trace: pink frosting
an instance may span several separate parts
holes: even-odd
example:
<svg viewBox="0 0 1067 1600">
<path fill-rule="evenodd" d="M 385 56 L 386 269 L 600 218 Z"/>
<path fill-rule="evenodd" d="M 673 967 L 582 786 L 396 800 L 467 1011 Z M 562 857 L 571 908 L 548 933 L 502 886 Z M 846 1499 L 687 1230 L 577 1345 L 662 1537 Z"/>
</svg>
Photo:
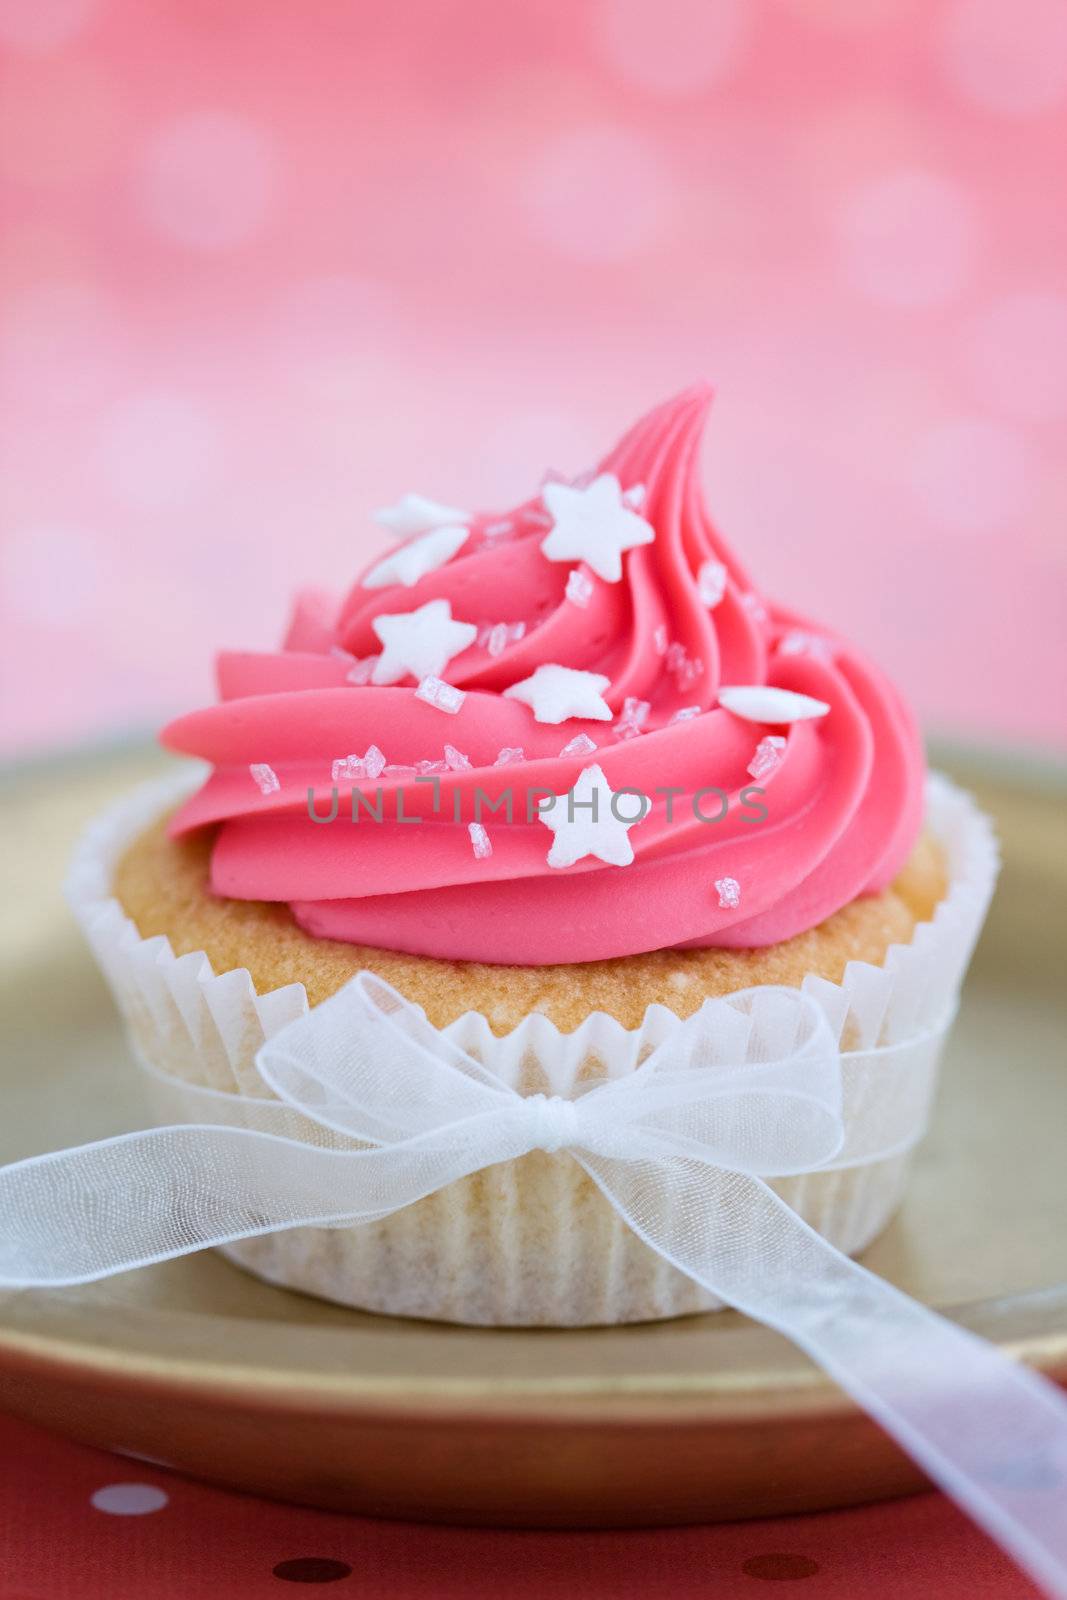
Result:
<svg viewBox="0 0 1067 1600">
<path fill-rule="evenodd" d="M 850 643 L 759 595 L 705 512 L 696 459 L 711 392 L 702 387 L 677 397 L 639 422 L 600 465 L 627 491 L 644 486 L 639 508 L 656 538 L 623 554 L 622 581 L 604 582 L 582 564 L 547 559 L 541 548 L 551 523 L 539 495 L 510 513 L 476 515 L 460 551 L 413 587 L 353 588 L 341 605 L 321 593 L 303 593 L 281 651 L 224 653 L 217 662 L 221 703 L 177 719 L 162 734 L 165 745 L 209 760 L 214 772 L 171 823 L 174 835 L 217 823 L 211 886 L 220 896 L 289 902 L 300 925 L 313 935 L 445 958 L 528 964 L 582 961 L 675 946 L 761 947 L 809 929 L 854 898 L 883 888 L 901 868 L 920 828 L 924 763 L 914 722 L 893 685 Z M 460 711 L 451 715 L 417 697 L 413 678 L 391 687 L 351 684 L 353 662 L 379 653 L 373 619 L 412 610 L 439 596 L 450 600 L 453 618 L 479 625 L 479 639 L 452 659 L 441 675 L 466 693 Z M 614 791 L 637 788 L 656 800 L 648 816 L 628 832 L 635 860 L 621 867 L 588 856 L 564 870 L 547 865 L 551 834 L 538 817 L 525 821 L 528 788 L 565 794 L 593 761 Z M 317 826 L 308 819 L 308 790 L 321 816 L 330 813 L 333 761 L 376 745 L 392 767 L 442 760 L 446 743 L 470 759 L 470 768 L 440 772 L 435 813 L 434 786 L 390 770 L 361 784 L 369 799 L 381 787 L 383 820 L 351 822 L 344 781 L 337 821 Z M 501 693 L 548 662 L 605 675 L 614 722 L 572 719 L 557 725 L 537 722 L 530 707 Z M 768 685 L 814 697 L 830 706 L 825 716 L 778 726 L 746 721 L 716 703 L 723 685 Z M 481 813 L 492 853 L 472 849 L 475 788 L 496 801 L 509 786 L 515 797 L 514 821 Z M 725 819 L 710 825 L 696 817 L 689 796 L 712 785 L 731 797 Z M 651 703 L 637 736 L 625 737 L 627 699 Z M 774 735 L 767 776 L 749 773 L 757 746 Z M 708 587 L 708 562 L 726 567 L 725 590 L 718 604 Z M 592 584 L 584 607 L 566 594 L 573 570 Z M 767 816 L 756 824 L 741 791 L 759 786 Z M 595 754 L 560 755 L 583 732 L 598 745 Z M 422 823 L 396 821 L 396 789 L 403 787 L 403 814 Z M 523 759 L 495 766 L 500 751 L 518 748 Z M 261 764 L 276 776 L 261 786 L 249 770 Z M 722 809 L 713 796 L 700 802 L 705 816 Z M 495 623 L 525 624 L 504 636 Z M 657 788 L 683 791 L 669 804 Z"/>
</svg>

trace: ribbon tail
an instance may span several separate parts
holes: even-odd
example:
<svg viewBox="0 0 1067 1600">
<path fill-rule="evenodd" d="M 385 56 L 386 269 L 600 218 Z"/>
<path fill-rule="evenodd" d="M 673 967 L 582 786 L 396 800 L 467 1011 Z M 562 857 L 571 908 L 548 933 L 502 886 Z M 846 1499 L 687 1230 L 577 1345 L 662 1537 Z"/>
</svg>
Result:
<svg viewBox="0 0 1067 1600">
<path fill-rule="evenodd" d="M 299 1226 L 333 1226 L 377 1220 L 492 1162 L 509 1159 L 523 1148 L 514 1120 L 491 1115 L 473 1118 L 399 1144 L 367 1149 L 330 1149 L 249 1128 L 191 1123 L 152 1129 L 28 1159 L 0 1169 L 0 1288 L 56 1287 L 81 1284 L 218 1245 Z"/>
<path fill-rule="evenodd" d="M 1001 1353 L 997 1348 L 923 1306 L 841 1253 L 814 1231 L 760 1179 L 676 1154 L 624 1161 L 583 1149 L 573 1154 L 628 1226 L 653 1249 L 705 1288 L 753 1318 L 785 1334 L 825 1369 L 946 1493 L 1050 1594 L 1067 1597 L 1067 1397 L 1049 1381 Z"/>
</svg>

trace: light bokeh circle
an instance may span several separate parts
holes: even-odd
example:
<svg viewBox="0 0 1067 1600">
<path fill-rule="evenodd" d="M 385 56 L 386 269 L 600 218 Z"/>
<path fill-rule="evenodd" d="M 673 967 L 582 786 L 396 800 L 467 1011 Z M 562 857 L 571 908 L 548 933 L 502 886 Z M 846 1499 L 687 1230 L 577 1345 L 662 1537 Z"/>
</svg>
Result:
<svg viewBox="0 0 1067 1600">
<path fill-rule="evenodd" d="M 965 283 L 977 253 L 979 230 L 977 207 L 966 189 L 952 178 L 926 168 L 906 167 L 886 172 L 846 198 L 836 220 L 842 268 L 855 289 L 871 301 L 903 307 L 938 306 L 954 298 Z"/>
<path fill-rule="evenodd" d="M 142 510 L 161 510 L 185 503 L 212 478 L 222 458 L 221 430 L 213 406 L 193 395 L 160 387 L 131 393 L 109 409 L 100 421 L 96 464 L 114 495 L 126 504 Z"/>
<path fill-rule="evenodd" d="M 595 46 L 610 71 L 621 81 L 642 91 L 674 98 L 703 91 L 731 77 L 741 61 L 753 27 L 752 0 L 655 0 L 602 0 L 593 13 Z"/>
<path fill-rule="evenodd" d="M 576 128 L 553 136 L 540 148 L 526 175 L 520 198 L 530 234 L 560 255 L 579 262 L 604 263 L 625 259 L 643 250 L 654 237 L 669 208 L 670 178 L 650 140 L 624 126 L 601 124 Z"/>
<path fill-rule="evenodd" d="M 259 231 L 267 217 L 275 185 L 275 160 L 271 142 L 265 131 L 247 119 L 221 109 L 191 112 L 156 130 L 147 141 L 139 176 L 139 201 L 143 217 L 154 230 L 174 243 L 199 251 L 227 250 L 243 243 Z"/>
<path fill-rule="evenodd" d="M 63 47 L 82 33 L 97 11 L 97 0 L 0 0 L 0 41 L 13 48 L 31 54 L 46 53 Z"/>
<path fill-rule="evenodd" d="M 943 531 L 964 535 L 992 533 L 1015 523 L 1026 511 L 1034 499 L 1037 475 L 1029 444 L 1021 433 L 1000 423 L 982 417 L 959 417 L 946 420 L 926 433 L 917 444 L 910 471 L 911 483 L 928 517 Z"/>
<path fill-rule="evenodd" d="M 71 524 L 35 523 L 6 530 L 0 544 L 0 605 L 13 616 L 38 627 L 62 629 L 84 621 L 99 613 L 109 576 L 108 565 L 98 537 L 86 527 Z"/>
<path fill-rule="evenodd" d="M 966 359 L 973 381 L 986 403 L 1025 420 L 1048 421 L 1067 416 L 1067 295 L 1048 291 L 1029 291 L 1006 295 L 981 313 L 972 323 L 967 341 Z"/>
<path fill-rule="evenodd" d="M 947 79 L 962 97 L 985 110 L 1011 117 L 1037 116 L 1067 103 L 1067 4 L 1059 0 L 953 0 L 944 13 L 941 29 L 941 58 Z"/>
</svg>

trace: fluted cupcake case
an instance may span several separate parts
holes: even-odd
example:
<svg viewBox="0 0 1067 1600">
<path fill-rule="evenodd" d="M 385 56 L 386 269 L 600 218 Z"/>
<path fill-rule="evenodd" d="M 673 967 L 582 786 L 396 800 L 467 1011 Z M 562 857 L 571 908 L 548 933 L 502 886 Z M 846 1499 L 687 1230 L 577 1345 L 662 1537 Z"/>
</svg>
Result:
<svg viewBox="0 0 1067 1600">
<path fill-rule="evenodd" d="M 475 1324 L 571 1326 L 656 1319 L 715 1308 L 719 1302 L 638 1240 L 569 1155 L 535 1152 L 464 1179 L 384 1220 L 359 1226 L 291 1229 L 224 1247 L 230 1259 L 270 1282 L 371 1311 Z M 843 1053 L 846 1141 L 832 1168 L 775 1180 L 776 1191 L 809 1223 L 847 1254 L 859 1252 L 885 1227 L 902 1198 L 915 1145 L 924 1130 L 946 1028 L 993 889 L 999 859 L 990 825 L 968 796 L 937 776 L 927 782 L 927 824 L 946 852 L 950 881 L 945 899 L 906 945 L 892 946 L 881 966 L 851 962 L 840 986 L 810 974 L 802 987 L 824 1010 Z M 130 842 L 192 786 L 186 777 L 142 787 L 91 825 L 77 850 L 68 882 L 68 898 L 119 1003 L 133 1049 L 155 1085 L 169 1079 L 160 1102 L 161 1121 L 171 1119 L 183 1084 L 258 1100 L 270 1095 L 254 1062 L 263 1041 L 308 1009 L 306 991 L 298 983 L 259 996 L 244 968 L 216 974 L 202 951 L 175 957 L 165 937 L 142 939 L 112 893 L 113 868 Z M 442 1031 L 519 1092 L 578 1096 L 597 1078 L 627 1075 L 680 1024 L 671 1011 L 654 1005 L 634 1031 L 597 1012 L 569 1036 L 535 1013 L 504 1037 L 495 1037 L 485 1016 L 469 1012 Z"/>
</svg>

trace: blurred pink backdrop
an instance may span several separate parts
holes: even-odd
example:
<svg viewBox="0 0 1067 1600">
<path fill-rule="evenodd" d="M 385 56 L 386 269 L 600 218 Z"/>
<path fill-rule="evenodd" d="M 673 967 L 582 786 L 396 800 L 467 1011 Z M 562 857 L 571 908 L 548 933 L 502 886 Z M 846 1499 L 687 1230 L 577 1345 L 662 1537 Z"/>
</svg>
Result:
<svg viewBox="0 0 1067 1600">
<path fill-rule="evenodd" d="M 378 541 L 369 512 L 409 488 L 469 507 L 504 506 L 528 493 L 546 469 L 581 470 L 645 407 L 704 375 L 719 386 L 705 464 L 711 508 L 766 590 L 865 638 L 939 732 L 1057 743 L 1067 739 L 1062 663 L 1067 616 L 1067 4 L 1062 0 L 522 0 L 0 0 L 0 157 L 5 203 L 0 360 L 4 405 L 0 603 L 8 753 L 140 728 L 208 697 L 213 648 L 275 643 L 296 584 L 346 585 Z"/>
</svg>

